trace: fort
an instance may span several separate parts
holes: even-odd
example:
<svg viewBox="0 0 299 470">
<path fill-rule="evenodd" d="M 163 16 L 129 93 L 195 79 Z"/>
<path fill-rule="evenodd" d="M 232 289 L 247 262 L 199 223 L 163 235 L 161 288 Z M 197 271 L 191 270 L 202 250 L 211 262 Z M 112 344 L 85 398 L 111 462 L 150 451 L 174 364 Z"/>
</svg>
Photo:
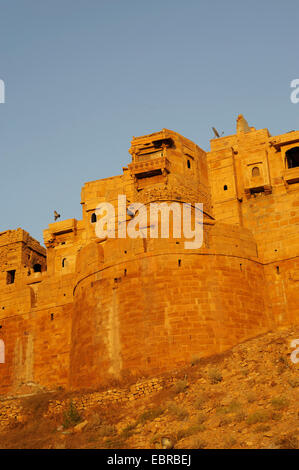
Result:
<svg viewBox="0 0 299 470">
<path fill-rule="evenodd" d="M 298 323 L 299 253 L 299 130 L 272 137 L 267 129 L 256 130 L 240 115 L 237 120 L 236 134 L 212 139 L 210 151 L 206 153 L 194 143 L 175 132 L 165 129 L 153 134 L 133 138 L 130 149 L 131 161 L 119 176 L 89 182 L 84 185 L 81 194 L 82 220 L 71 219 L 54 222 L 44 231 L 45 248 L 22 229 L 3 231 L 0 235 L 0 337 L 5 358 L 0 364 L 0 395 L 6 396 L 62 387 L 68 390 L 95 389 L 115 379 L 119 380 L 127 374 L 152 375 L 172 370 L 197 357 L 203 357 L 224 351 L 242 341 L 278 327 Z M 203 204 L 203 245 L 198 249 L 184 249 L 184 238 L 98 238 L 95 232 L 98 203 L 108 202 L 115 207 L 114 229 L 119 230 L 117 203 L 119 194 L 127 196 L 127 203 L 140 202 L 146 206 L 154 202 Z M 129 223 L 129 214 L 123 223 Z"/>
</svg>

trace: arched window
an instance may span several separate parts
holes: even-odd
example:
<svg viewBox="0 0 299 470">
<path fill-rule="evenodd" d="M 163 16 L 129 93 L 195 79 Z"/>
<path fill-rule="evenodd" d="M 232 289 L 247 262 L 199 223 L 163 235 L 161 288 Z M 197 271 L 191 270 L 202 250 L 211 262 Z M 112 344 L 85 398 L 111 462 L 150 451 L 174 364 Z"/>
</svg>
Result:
<svg viewBox="0 0 299 470">
<path fill-rule="evenodd" d="M 1 338 L 0 340 L 0 363 L 5 363 L 5 345 L 3 340 Z"/>
<path fill-rule="evenodd" d="M 254 167 L 252 170 L 252 177 L 256 177 L 260 176 L 260 171 L 258 167 Z"/>
<path fill-rule="evenodd" d="M 225 184 L 223 188 L 225 192 L 226 191 L 228 190 L 228 186 L 226 185 Z"/>
<path fill-rule="evenodd" d="M 191 167 L 191 163 L 189 159 L 187 161 L 187 166 L 189 170 Z"/>
<path fill-rule="evenodd" d="M 96 223 L 97 219 L 97 217 L 95 213 L 94 212 L 91 216 L 91 223 Z"/>
<path fill-rule="evenodd" d="M 292 168 L 299 167 L 299 147 L 293 147 L 286 152 L 286 160 L 287 166 L 288 168 Z"/>
<path fill-rule="evenodd" d="M 63 269 L 66 265 L 66 263 L 67 259 L 65 258 L 63 258 L 62 263 L 62 267 Z"/>
<path fill-rule="evenodd" d="M 41 272 L 41 265 L 37 263 L 38 264 L 34 264 L 33 269 L 34 272 Z"/>
</svg>

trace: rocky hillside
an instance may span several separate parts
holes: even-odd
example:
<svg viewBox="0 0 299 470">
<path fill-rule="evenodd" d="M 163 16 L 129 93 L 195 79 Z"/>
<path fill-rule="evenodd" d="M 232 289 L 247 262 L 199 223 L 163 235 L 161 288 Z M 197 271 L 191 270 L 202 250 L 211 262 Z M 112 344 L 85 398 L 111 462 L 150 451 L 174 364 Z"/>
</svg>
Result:
<svg viewBox="0 0 299 470">
<path fill-rule="evenodd" d="M 290 356 L 293 350 L 290 346 L 292 340 L 299 338 L 299 326 L 272 332 L 243 343 L 223 354 L 204 359 L 194 358 L 191 365 L 174 372 L 176 379 L 165 387 L 131 401 L 107 405 L 95 405 L 80 412 L 74 404 L 74 397 L 56 391 L 55 400 L 60 403 L 64 400 L 68 407 L 52 416 L 47 415 L 49 400 L 53 400 L 54 394 L 41 394 L 22 399 L 22 416 L 0 432 L 0 448 L 170 448 L 289 448 L 299 448 L 299 363 L 293 363 Z"/>
</svg>

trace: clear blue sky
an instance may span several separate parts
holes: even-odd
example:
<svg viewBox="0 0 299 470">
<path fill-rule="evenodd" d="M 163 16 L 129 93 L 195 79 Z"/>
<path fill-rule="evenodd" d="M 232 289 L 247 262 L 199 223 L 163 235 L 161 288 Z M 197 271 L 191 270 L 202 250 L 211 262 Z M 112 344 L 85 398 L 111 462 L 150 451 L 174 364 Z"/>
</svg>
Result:
<svg viewBox="0 0 299 470">
<path fill-rule="evenodd" d="M 189 0 L 0 0 L 0 77 L 6 83 L 6 104 L 0 104 L 0 157 L 1 165 L 0 206 L 0 231 L 22 227 L 41 241 L 43 229 L 53 220 L 52 213 L 55 208 L 66 218 L 81 218 L 80 191 L 84 182 L 118 174 L 129 161 L 130 138 L 166 127 L 181 133 L 208 151 L 212 125 L 228 134 L 234 133 L 236 116 L 242 112 L 250 124 L 258 128 L 268 127 L 273 135 L 299 128 L 299 106 L 290 102 L 290 81 L 299 77 L 299 3 L 294 0 L 209 1 Z"/>
</svg>

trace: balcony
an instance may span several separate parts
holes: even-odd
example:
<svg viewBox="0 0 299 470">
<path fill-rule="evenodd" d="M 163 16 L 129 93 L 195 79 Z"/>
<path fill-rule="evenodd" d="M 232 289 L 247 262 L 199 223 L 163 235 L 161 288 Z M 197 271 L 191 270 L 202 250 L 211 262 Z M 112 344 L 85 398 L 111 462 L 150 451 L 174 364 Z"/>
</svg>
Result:
<svg viewBox="0 0 299 470">
<path fill-rule="evenodd" d="M 298 183 L 299 181 L 299 165 L 298 167 L 290 168 L 286 169 L 284 175 L 284 180 L 288 183 L 286 184 L 291 184 Z"/>
<path fill-rule="evenodd" d="M 166 157 L 160 157 L 156 158 L 152 158 L 148 160 L 142 161 L 134 162 L 128 165 L 131 175 L 139 179 L 145 178 L 153 176 L 165 174 L 170 172 L 170 163 Z"/>
</svg>

